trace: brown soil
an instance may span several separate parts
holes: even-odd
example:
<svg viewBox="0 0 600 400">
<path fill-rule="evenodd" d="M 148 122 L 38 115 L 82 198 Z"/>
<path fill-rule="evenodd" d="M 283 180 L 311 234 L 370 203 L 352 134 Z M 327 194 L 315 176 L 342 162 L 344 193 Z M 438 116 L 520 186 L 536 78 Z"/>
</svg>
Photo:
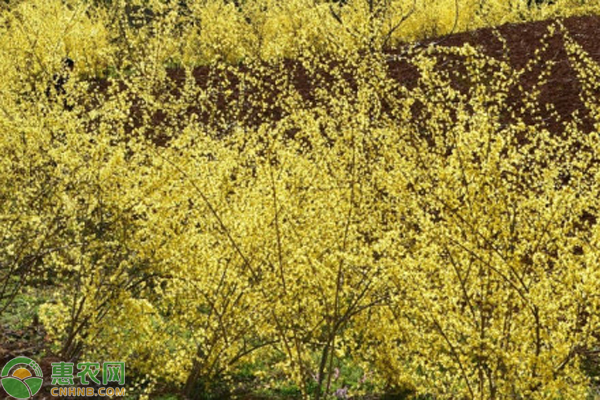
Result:
<svg viewBox="0 0 600 400">
<path fill-rule="evenodd" d="M 520 78 L 519 85 L 510 88 L 507 103 L 516 114 L 511 116 L 509 110 L 501 110 L 501 123 L 510 123 L 520 119 L 527 123 L 536 123 L 554 133 L 561 133 L 568 122 L 577 121 L 578 127 L 587 132 L 593 130 L 593 122 L 580 97 L 581 87 L 576 73 L 569 61 L 561 32 L 547 39 L 548 48 L 541 53 L 542 62 L 533 62 L 536 50 L 541 49 L 544 38 L 550 25 L 557 24 L 556 19 L 525 24 L 507 24 L 493 29 L 489 28 L 451 35 L 417 44 L 419 48 L 426 48 L 430 43 L 445 47 L 461 46 L 467 44 L 477 47 L 486 55 L 508 62 L 515 70 L 531 66 Z M 220 72 L 211 67 L 199 67 L 193 70 L 193 76 L 198 86 L 204 88 L 211 87 L 224 89 L 216 91 L 210 101 L 215 105 L 222 120 L 235 122 L 241 125 L 254 126 L 264 122 L 274 122 L 286 115 L 280 99 L 284 98 L 283 88 L 278 85 L 275 76 L 286 76 L 302 99 L 306 108 L 321 106 L 316 99 L 316 89 L 327 88 L 333 80 L 330 70 L 340 67 L 340 61 L 323 60 L 324 68 L 311 76 L 298 61 L 287 60 L 281 64 L 268 66 L 260 71 L 248 66 L 241 65 L 227 72 Z M 143 127 L 157 145 L 165 145 L 169 139 L 161 134 L 163 127 L 182 128 L 190 117 L 209 124 L 215 117 L 194 100 L 187 102 L 184 117 L 172 118 L 162 111 L 150 111 L 151 127 L 143 121 L 144 103 L 137 98 L 130 98 L 132 105 L 130 110 L 133 120 L 124 127 L 127 132 Z M 600 15 L 567 18 L 560 20 L 566 27 L 570 36 L 580 44 L 596 62 L 600 62 Z M 405 52 L 409 45 L 386 50 L 389 76 L 399 84 L 411 90 L 418 85 L 419 73 L 409 58 L 395 56 Z M 448 74 L 452 86 L 466 95 L 472 85 L 471 77 L 467 76 L 463 57 L 439 54 L 437 69 Z M 161 105 L 180 97 L 180 89 L 185 81 L 185 72 L 181 69 L 168 69 L 168 82 L 157 90 L 156 97 Z M 523 90 L 527 92 L 537 87 L 540 93 L 537 99 L 539 107 L 521 112 Z M 95 83 L 101 94 L 106 92 L 112 81 L 99 80 Z M 549 62 L 553 62 L 547 81 L 540 82 L 540 73 L 550 66 Z M 244 74 L 252 74 L 257 80 L 252 83 L 240 80 Z M 345 76 L 352 88 L 352 74 L 348 72 Z M 498 36 L 504 38 L 507 48 L 506 53 Z M 420 118 L 418 104 L 414 111 L 416 120 Z M 254 101 L 265 97 L 268 101 Z M 259 103 L 267 104 L 258 108 Z M 387 107 L 383 104 L 384 113 Z"/>
<path fill-rule="evenodd" d="M 542 125 L 554 133 L 560 133 L 565 123 L 571 122 L 577 113 L 582 121 L 580 125 L 587 133 L 593 129 L 593 122 L 580 97 L 581 88 L 577 75 L 568 58 L 564 45 L 563 35 L 559 33 L 549 39 L 547 49 L 540 54 L 543 62 L 534 64 L 532 69 L 524 74 L 520 83 L 526 91 L 538 85 L 540 73 L 548 66 L 548 62 L 554 62 L 546 82 L 538 87 L 540 91 L 538 113 L 526 113 L 521 116 L 526 122 L 545 121 Z M 534 60 L 534 55 L 537 50 L 542 48 L 542 42 L 551 24 L 556 26 L 556 19 L 525 24 L 506 24 L 495 29 L 484 29 L 452 35 L 430 42 L 437 42 L 442 46 L 460 46 L 467 43 L 480 49 L 488 56 L 508 61 L 515 69 L 522 69 Z M 561 19 L 570 36 L 591 56 L 594 61 L 600 63 L 600 41 L 596 39 L 600 33 L 600 16 L 594 15 Z M 522 100 L 519 96 L 511 96 L 509 101 L 519 105 Z M 498 34 L 506 41 L 508 54 L 505 53 Z M 552 116 L 552 109 L 557 112 Z M 600 93 L 596 94 L 600 100 Z"/>
</svg>

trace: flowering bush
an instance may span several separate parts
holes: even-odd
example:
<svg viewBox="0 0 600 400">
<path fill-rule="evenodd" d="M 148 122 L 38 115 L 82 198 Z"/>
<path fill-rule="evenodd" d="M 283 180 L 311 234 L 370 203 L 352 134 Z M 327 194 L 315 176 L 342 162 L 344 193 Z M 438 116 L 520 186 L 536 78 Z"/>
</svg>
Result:
<svg viewBox="0 0 600 400">
<path fill-rule="evenodd" d="M 345 4 L 299 1 L 193 2 L 112 2 L 105 4 L 35 0 L 7 6 L 1 13 L 0 60 L 4 74 L 0 99 L 0 243 L 0 313 L 30 277 L 38 277 L 53 296 L 39 312 L 63 359 L 102 357 L 121 360 L 152 383 L 166 381 L 179 386 L 190 398 L 210 389 L 211 381 L 231 378 L 241 365 L 275 360 L 254 373 L 263 377 L 276 370 L 305 396 L 346 398 L 375 388 L 393 387 L 442 398 L 584 398 L 591 384 L 580 361 L 598 345 L 600 327 L 598 197 L 599 114 L 597 99 L 599 66 L 560 24 L 552 25 L 543 43 L 560 36 L 580 80 L 583 103 L 596 124 L 590 132 L 576 118 L 552 133 L 541 120 L 525 120 L 521 108 L 540 109 L 539 88 L 547 77 L 543 71 L 533 88 L 523 88 L 520 80 L 542 56 L 520 69 L 471 47 L 408 49 L 400 55 L 420 76 L 412 88 L 390 77 L 390 56 L 380 49 L 396 42 L 509 21 L 594 9 L 590 4 L 571 8 L 568 0 L 524 14 L 524 5 L 501 2 L 457 2 L 349 1 Z M 62 95 L 45 96 L 45 90 L 65 53 L 76 62 Z M 451 76 L 439 66 L 442 56 L 459 58 L 464 69 Z M 339 377 L 341 362 L 360 367 L 360 378 L 350 383 Z M 297 81 L 313 81 L 312 90 L 303 90 Z M 455 85 L 457 76 L 467 88 Z"/>
</svg>

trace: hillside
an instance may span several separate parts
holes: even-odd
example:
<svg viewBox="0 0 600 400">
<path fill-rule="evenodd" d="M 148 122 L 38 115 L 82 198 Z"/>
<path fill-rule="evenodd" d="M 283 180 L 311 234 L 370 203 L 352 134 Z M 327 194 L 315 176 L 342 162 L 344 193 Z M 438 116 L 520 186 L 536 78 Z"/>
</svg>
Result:
<svg viewBox="0 0 600 400">
<path fill-rule="evenodd" d="M 190 52 L 184 33 L 175 40 L 160 37 L 183 12 L 170 13 L 157 3 L 164 14 L 144 13 L 150 22 L 127 21 L 128 14 L 102 15 L 124 33 L 116 39 L 85 43 L 90 59 L 49 55 L 63 62 L 54 72 L 32 48 L 11 46 L 12 53 L 30 61 L 22 66 L 3 57 L 7 79 L 0 100 L 0 303 L 0 365 L 20 355 L 37 360 L 46 378 L 52 376 L 52 363 L 107 360 L 127 362 L 127 393 L 134 398 L 196 399 L 241 398 L 371 399 L 379 398 L 500 399 L 596 399 L 600 394 L 600 178 L 600 15 L 589 15 L 485 28 L 386 48 L 366 39 L 356 48 L 306 46 L 286 57 L 222 57 L 190 63 L 167 60 L 162 51 Z M 213 41 L 227 49 L 240 32 Z M 105 50 L 113 64 L 96 61 Z M 56 386 L 47 379 L 42 396 Z M 97 63 L 101 73 L 94 73 L 87 62 Z"/>
</svg>

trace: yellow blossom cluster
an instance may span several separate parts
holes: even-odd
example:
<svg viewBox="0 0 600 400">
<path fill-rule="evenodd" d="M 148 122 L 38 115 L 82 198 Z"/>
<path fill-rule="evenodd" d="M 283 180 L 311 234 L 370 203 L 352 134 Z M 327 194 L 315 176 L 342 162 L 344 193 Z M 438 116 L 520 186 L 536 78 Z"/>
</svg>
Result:
<svg viewBox="0 0 600 400">
<path fill-rule="evenodd" d="M 600 209 L 600 108 L 598 101 L 600 67 L 560 23 L 550 26 L 545 42 L 559 34 L 578 76 L 584 105 L 596 123 L 590 133 L 575 119 L 553 133 L 540 121 L 523 120 L 515 96 L 531 109 L 541 108 L 538 89 L 547 77 L 542 73 L 534 89 L 523 89 L 519 79 L 532 65 L 517 69 L 470 46 L 408 48 L 400 55 L 419 75 L 413 88 L 390 76 L 390 55 L 380 50 L 395 43 L 484 26 L 594 10 L 592 2 L 557 0 L 555 5 L 528 8 L 526 2 L 488 1 L 350 0 L 346 2 L 254 0 L 132 1 L 20 0 L 0 9 L 0 315 L 27 284 L 41 287 L 50 294 L 39 315 L 63 359 L 121 359 L 152 387 L 160 381 L 178 385 L 189 398 L 211 390 L 211 383 L 233 378 L 242 365 L 255 365 L 257 377 L 272 376 L 275 369 L 307 398 L 332 398 L 341 387 L 338 366 L 348 362 L 364 371 L 349 396 L 389 387 L 445 399 L 583 399 L 594 383 L 581 362 L 600 346 L 600 230 L 596 220 Z M 460 77 L 468 89 L 456 88 L 449 73 L 438 67 L 442 56 L 459 57 L 465 70 Z M 64 56 L 76 62 L 72 73 L 64 69 Z M 68 74 L 59 92 L 54 76 Z"/>
</svg>

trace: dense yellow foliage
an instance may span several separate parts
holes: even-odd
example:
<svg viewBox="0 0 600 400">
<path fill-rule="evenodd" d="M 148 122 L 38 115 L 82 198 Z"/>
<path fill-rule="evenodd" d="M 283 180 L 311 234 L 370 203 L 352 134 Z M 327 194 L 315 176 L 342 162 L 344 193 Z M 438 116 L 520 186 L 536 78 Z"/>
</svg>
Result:
<svg viewBox="0 0 600 400">
<path fill-rule="evenodd" d="M 566 35 L 569 55 L 585 91 L 584 102 L 596 120 L 596 132 L 586 135 L 574 124 L 565 126 L 564 135 L 552 135 L 538 124 L 503 122 L 500 110 L 515 111 L 505 98 L 511 87 L 536 108 L 536 93 L 518 87 L 519 71 L 468 46 L 455 49 L 428 48 L 410 53 L 421 77 L 416 88 L 407 90 L 389 77 L 382 46 L 475 27 L 593 11 L 596 4 L 567 0 L 529 10 L 523 1 L 349 1 L 346 5 L 304 0 L 246 0 L 241 7 L 223 0 L 176 2 L 147 1 L 135 19 L 136 2 L 25 0 L 3 6 L 0 16 L 0 284 L 15 284 L 11 276 L 36 277 L 53 295 L 40 311 L 46 328 L 64 358 L 124 360 L 139 375 L 180 385 L 188 394 L 207 389 L 212 380 L 232 375 L 240 365 L 258 364 L 256 375 L 290 380 L 307 396 L 327 397 L 339 389 L 336 367 L 343 361 L 360 367 L 375 388 L 393 387 L 449 399 L 531 398 L 578 399 L 587 396 L 591 382 L 579 365 L 585 352 L 596 347 L 600 330 L 600 230 L 584 218 L 600 210 L 600 109 L 592 91 L 599 86 L 600 67 L 557 25 L 547 35 Z M 434 68 L 441 51 L 466 56 L 470 97 L 452 88 L 446 75 Z M 76 62 L 64 99 L 44 94 L 66 55 Z M 283 56 L 293 58 L 318 89 L 308 101 L 294 84 Z M 166 73 L 175 62 L 185 65 L 186 81 L 176 84 Z M 193 65 L 210 64 L 205 86 L 193 79 Z M 92 76 L 108 75 L 109 88 L 100 92 Z M 364 379 L 352 387 L 351 395 L 370 391 Z M 248 106 L 255 110 L 252 121 L 243 115 Z M 193 103 L 206 119 L 188 112 Z M 159 125 L 151 122 L 159 110 L 164 117 Z M 416 104 L 424 117 L 412 117 Z M 0 295 L 0 313 L 7 301 Z"/>
<path fill-rule="evenodd" d="M 2 8 L 3 37 L 12 39 L 2 42 L 2 49 L 30 73 L 50 72 L 62 55 L 68 54 L 79 61 L 79 73 L 97 72 L 112 64 L 121 67 L 132 62 L 136 68 L 143 68 L 145 63 L 172 61 L 194 64 L 202 64 L 218 58 L 236 61 L 257 57 L 265 59 L 296 56 L 306 50 L 343 52 L 354 51 L 365 46 L 390 46 L 398 42 L 407 42 L 490 26 L 562 16 L 580 15 L 600 10 L 598 3 L 591 0 L 557 0 L 550 4 L 527 6 L 528 0 L 356 0 L 335 1 L 315 0 L 181 0 L 98 0 L 91 2 L 76 0 L 12 0 Z"/>
</svg>

